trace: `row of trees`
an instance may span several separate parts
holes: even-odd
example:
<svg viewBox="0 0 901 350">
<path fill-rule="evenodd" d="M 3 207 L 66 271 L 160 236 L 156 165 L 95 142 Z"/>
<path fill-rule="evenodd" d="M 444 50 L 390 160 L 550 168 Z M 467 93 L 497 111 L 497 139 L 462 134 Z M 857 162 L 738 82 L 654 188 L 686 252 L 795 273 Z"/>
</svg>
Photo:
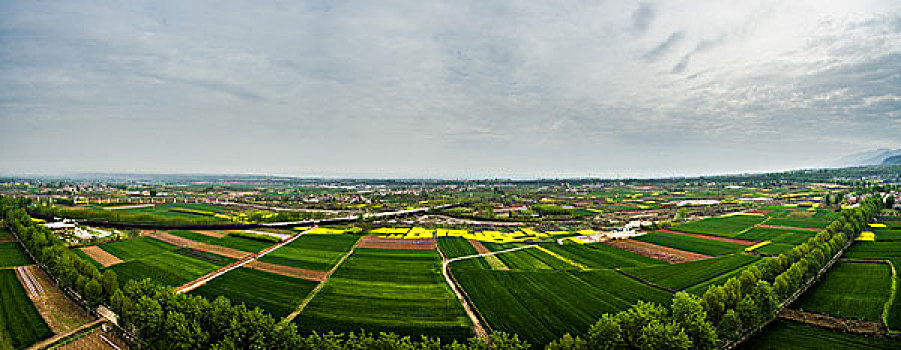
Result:
<svg viewBox="0 0 901 350">
<path fill-rule="evenodd" d="M 781 304 L 789 302 L 825 268 L 866 226 L 868 222 L 884 204 L 879 196 L 870 196 L 858 208 L 843 211 L 839 219 L 832 222 L 826 229 L 795 248 L 776 257 L 766 258 L 745 269 L 736 277 L 730 278 L 724 285 L 712 286 L 700 297 L 683 292 L 676 293 L 670 308 L 652 303 L 640 302 L 629 309 L 615 314 L 606 314 L 588 330 L 584 338 L 568 335 L 549 345 L 550 349 L 714 349 L 738 340 L 760 329 L 763 325 L 774 317 Z"/>
<path fill-rule="evenodd" d="M 416 340 L 391 334 L 375 334 L 363 332 L 356 334 L 299 335 L 294 324 L 280 324 L 270 315 L 257 308 L 249 309 L 243 304 L 233 304 L 227 298 L 221 297 L 211 301 L 200 296 L 176 293 L 171 287 L 158 285 L 147 279 L 140 281 L 131 280 L 121 288 L 113 271 L 107 270 L 102 273 L 93 265 L 70 251 L 64 242 L 46 228 L 34 223 L 23 208 L 32 204 L 24 199 L 14 199 L 0 196 L 0 211 L 7 226 L 15 232 L 29 251 L 52 274 L 57 277 L 62 287 L 74 292 L 91 307 L 106 305 L 118 315 L 119 325 L 152 348 L 161 349 L 367 349 L 426 349 L 435 350 L 530 349 L 530 344 L 519 340 L 517 336 L 500 333 L 493 334 L 487 339 L 473 338 L 466 342 L 443 342 L 439 339 L 427 338 Z"/>
</svg>

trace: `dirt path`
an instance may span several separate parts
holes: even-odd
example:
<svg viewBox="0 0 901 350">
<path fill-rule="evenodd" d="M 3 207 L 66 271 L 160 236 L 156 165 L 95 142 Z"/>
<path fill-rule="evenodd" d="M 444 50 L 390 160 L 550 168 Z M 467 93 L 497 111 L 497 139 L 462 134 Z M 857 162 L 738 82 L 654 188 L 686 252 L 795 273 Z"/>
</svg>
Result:
<svg viewBox="0 0 901 350">
<path fill-rule="evenodd" d="M 408 249 L 431 250 L 437 249 L 437 245 L 436 240 L 432 238 L 422 239 L 390 239 L 368 236 L 364 236 L 357 243 L 356 248 L 398 249 Z"/>
<path fill-rule="evenodd" d="M 246 267 L 252 268 L 258 270 L 268 272 L 285 276 L 321 282 L 326 280 L 328 276 L 328 271 L 320 271 L 300 268 L 274 264 L 264 262 L 255 260 L 248 263 Z"/>
<path fill-rule="evenodd" d="M 86 255 L 100 264 L 105 267 L 115 265 L 124 262 L 124 261 L 100 248 L 99 246 L 89 246 L 87 247 L 77 248 L 86 254 Z"/>
<path fill-rule="evenodd" d="M 742 239 L 725 237 L 703 234 L 678 231 L 665 229 L 658 231 L 674 234 L 690 237 L 694 237 L 725 242 L 751 246 L 761 242 L 759 241 L 746 240 Z"/>
<path fill-rule="evenodd" d="M 494 269 L 499 270 L 509 270 L 509 267 L 505 264 L 497 257 L 493 255 L 485 255 L 486 262 Z M 479 240 L 469 239 L 470 244 L 474 247 L 479 254 L 488 254 L 492 252 L 484 246 Z"/>
<path fill-rule="evenodd" d="M 654 244 L 645 242 L 628 239 L 620 240 L 608 240 L 603 243 L 614 247 L 659 260 L 674 263 L 701 260 L 712 258 L 712 256 L 690 252 Z"/>
<path fill-rule="evenodd" d="M 174 245 L 181 247 L 191 247 L 199 242 L 193 240 L 170 234 L 170 233 L 163 232 L 151 235 L 152 238 Z"/>
<path fill-rule="evenodd" d="M 813 228 L 809 228 L 793 227 L 787 226 L 771 225 L 761 224 L 756 226 L 759 226 L 757 227 L 770 228 L 782 229 L 791 230 L 804 231 L 817 232 L 825 230 L 823 229 Z"/>
<path fill-rule="evenodd" d="M 39 313 L 54 333 L 62 333 L 67 332 L 89 322 L 94 318 L 65 296 L 61 290 L 54 284 L 46 273 L 35 265 L 16 268 L 16 274 Z"/>
<path fill-rule="evenodd" d="M 199 230 L 194 230 L 193 232 L 207 236 L 217 238 L 221 238 L 226 236 L 226 234 L 211 231 Z"/>
<path fill-rule="evenodd" d="M 167 233 L 160 233 L 150 236 L 153 238 L 168 243 L 181 247 L 186 247 L 237 259 L 242 259 L 252 255 L 254 253 L 226 247 L 200 242 Z"/>
<path fill-rule="evenodd" d="M 131 348 L 114 333 L 104 331 L 101 329 L 96 329 L 90 333 L 62 346 L 55 348 L 57 350 L 126 350 Z"/>
<path fill-rule="evenodd" d="M 107 321 L 103 319 L 98 319 L 94 321 L 89 323 L 88 323 L 64 333 L 56 335 L 50 338 L 37 343 L 28 348 L 28 350 L 32 350 L 43 349 L 48 346 L 53 344 L 74 334 L 78 332 L 88 328 L 92 327 Z"/>
<path fill-rule="evenodd" d="M 815 313 L 786 308 L 779 313 L 777 317 L 812 325 L 823 328 L 832 329 L 852 333 L 874 335 L 882 335 L 887 331 L 882 323 L 870 321 L 836 317 L 829 315 Z"/>
</svg>

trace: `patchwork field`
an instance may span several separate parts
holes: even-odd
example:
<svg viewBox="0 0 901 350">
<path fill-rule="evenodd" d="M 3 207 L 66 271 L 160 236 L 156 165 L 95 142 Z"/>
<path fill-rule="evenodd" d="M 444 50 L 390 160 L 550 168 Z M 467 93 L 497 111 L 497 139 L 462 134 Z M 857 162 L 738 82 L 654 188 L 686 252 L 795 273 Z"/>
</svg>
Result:
<svg viewBox="0 0 901 350">
<path fill-rule="evenodd" d="M 426 334 L 448 340 L 472 337 L 472 326 L 460 303 L 440 274 L 440 255 L 434 250 L 366 249 L 357 248 L 329 279 L 321 290 L 294 321 L 301 332 L 348 332 L 363 329 L 374 332 L 389 331 L 416 337 Z"/>
<path fill-rule="evenodd" d="M 634 238 L 634 240 L 655 244 L 668 247 L 701 254 L 716 256 L 729 254 L 742 251 L 747 247 L 746 245 L 701 238 L 684 236 L 667 232 L 657 231 L 645 235 Z"/>
<path fill-rule="evenodd" d="M 13 269 L 2 269 L 0 273 L 0 349 L 24 349 L 37 342 L 52 336 L 52 332 L 28 297 L 24 288 L 19 281 Z"/>
<path fill-rule="evenodd" d="M 722 276 L 760 259 L 754 256 L 742 254 L 733 254 L 716 258 L 682 263 L 647 267 L 629 268 L 623 269 L 623 271 L 654 283 L 676 290 L 682 290 Z"/>
<path fill-rule="evenodd" d="M 465 256 L 479 254 L 479 251 L 475 248 L 471 242 L 461 237 L 439 237 L 437 240 L 438 247 L 448 259 Z M 492 265 L 484 258 L 473 258 L 454 262 L 452 266 L 456 269 L 472 268 L 475 269 L 493 269 Z M 503 264 L 494 256 L 494 264 L 500 268 Z"/>
<path fill-rule="evenodd" d="M 573 260 L 590 268 L 597 269 L 648 266 L 665 264 L 664 262 L 607 245 L 603 244 L 579 245 L 574 244 L 564 245 L 547 244 L 542 246 L 558 254 Z"/>
<path fill-rule="evenodd" d="M 780 243 L 796 245 L 804 243 L 814 236 L 812 231 L 801 231 L 762 227 L 754 227 L 735 237 L 746 239 L 762 241 L 770 241 L 776 243 Z"/>
<path fill-rule="evenodd" d="M 897 229 L 874 229 L 873 232 L 875 233 L 877 241 L 901 241 L 901 230 Z"/>
<path fill-rule="evenodd" d="M 792 307 L 811 312 L 822 313 L 840 317 L 868 320 L 878 322 L 882 320 L 882 314 L 884 305 L 891 295 L 891 267 L 886 264 L 862 263 L 838 263 L 816 285 L 798 299 Z"/>
<path fill-rule="evenodd" d="M 258 252 L 273 245 L 273 242 L 268 242 L 260 241 L 228 235 L 221 237 L 216 237 L 191 231 L 179 230 L 170 232 L 170 234 L 188 239 L 194 241 L 213 245 L 235 249 L 248 252 Z"/>
<path fill-rule="evenodd" d="M 33 263 L 21 247 L 18 242 L 2 242 L 0 245 L 0 267 L 11 267 L 28 265 Z"/>
<path fill-rule="evenodd" d="M 483 316 L 491 329 L 517 333 L 521 339 L 540 345 L 556 339 L 566 333 L 581 334 L 604 313 L 624 310 L 639 300 L 647 300 L 667 304 L 671 302 L 672 295 L 662 290 L 652 287 L 610 270 L 584 272 L 570 271 L 483 271 L 454 269 L 454 276 L 473 301 L 475 307 Z"/>
<path fill-rule="evenodd" d="M 898 349 L 898 341 L 894 341 L 884 338 L 870 337 L 817 328 L 791 321 L 777 319 L 760 333 L 738 348 L 742 350 L 767 350 L 800 349 L 819 350 L 823 349 L 848 350 L 873 349 Z"/>
<path fill-rule="evenodd" d="M 281 318 L 293 312 L 300 303 L 318 284 L 317 282 L 294 278 L 248 268 L 240 267 L 225 274 L 195 289 L 190 293 L 204 296 L 212 300 L 219 296 L 225 296 L 235 303 L 243 303 L 250 309 L 258 307 L 277 318 Z"/>
<path fill-rule="evenodd" d="M 175 287 L 182 285 L 232 262 L 234 259 L 214 255 L 209 253 L 185 250 L 167 251 L 108 267 L 117 273 L 119 284 L 123 285 L 130 279 L 140 280 L 150 278 L 158 283 Z"/>
<path fill-rule="evenodd" d="M 705 234 L 728 237 L 734 237 L 744 230 L 764 221 L 766 217 L 759 215 L 733 215 L 731 216 L 712 218 L 680 224 L 671 229 L 679 231 L 698 233 Z"/>
<path fill-rule="evenodd" d="M 901 257 L 901 241 L 897 242 L 862 242 L 858 241 L 853 244 L 846 252 L 843 256 L 844 258 L 867 259 L 873 259 L 893 257 Z"/>
<path fill-rule="evenodd" d="M 131 239 L 110 243 L 100 244 L 100 248 L 122 260 L 129 261 L 175 249 L 178 247 L 149 237 L 139 237 Z"/>
<path fill-rule="evenodd" d="M 352 248 L 360 236 L 350 235 L 304 235 L 284 246 L 262 257 L 260 261 L 280 265 L 315 270 L 328 271 Z"/>
<path fill-rule="evenodd" d="M 765 224 L 773 226 L 780 226 L 804 228 L 818 229 L 822 229 L 829 225 L 829 223 L 832 221 L 828 219 L 819 219 L 813 218 L 807 219 L 801 218 L 786 217 L 782 218 L 772 218 Z"/>
</svg>

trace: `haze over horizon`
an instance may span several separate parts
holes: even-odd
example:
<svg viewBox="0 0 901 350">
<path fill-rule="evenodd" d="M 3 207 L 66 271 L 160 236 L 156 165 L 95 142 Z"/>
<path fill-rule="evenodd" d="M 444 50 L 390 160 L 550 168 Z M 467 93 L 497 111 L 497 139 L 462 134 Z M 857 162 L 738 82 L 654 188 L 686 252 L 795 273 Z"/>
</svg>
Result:
<svg viewBox="0 0 901 350">
<path fill-rule="evenodd" d="M 84 1 L 22 2 L 0 0 L 0 127 L 0 174 L 36 174 L 94 172 L 169 173 L 247 173 L 337 177 L 481 178 L 488 177 L 648 177 L 755 172 L 820 167 L 854 152 L 901 146 L 901 1 L 630 2 L 418 2 L 314 1 L 267 4 L 255 2 L 156 2 L 123 4 Z"/>
</svg>

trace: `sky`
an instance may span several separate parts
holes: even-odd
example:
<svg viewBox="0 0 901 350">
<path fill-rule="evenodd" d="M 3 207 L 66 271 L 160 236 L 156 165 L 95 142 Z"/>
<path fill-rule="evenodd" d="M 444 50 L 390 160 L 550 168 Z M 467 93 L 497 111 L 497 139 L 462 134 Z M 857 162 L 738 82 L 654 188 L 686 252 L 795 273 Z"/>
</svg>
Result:
<svg viewBox="0 0 901 350">
<path fill-rule="evenodd" d="M 476 1 L 14 1 L 0 1 L 0 174 L 59 174 L 85 172 L 278 174 L 311 177 L 436 177 L 440 178 L 651 177 L 771 171 L 824 166 L 847 154 L 879 148 L 901 148 L 901 1 L 878 1 Z"/>
</svg>

